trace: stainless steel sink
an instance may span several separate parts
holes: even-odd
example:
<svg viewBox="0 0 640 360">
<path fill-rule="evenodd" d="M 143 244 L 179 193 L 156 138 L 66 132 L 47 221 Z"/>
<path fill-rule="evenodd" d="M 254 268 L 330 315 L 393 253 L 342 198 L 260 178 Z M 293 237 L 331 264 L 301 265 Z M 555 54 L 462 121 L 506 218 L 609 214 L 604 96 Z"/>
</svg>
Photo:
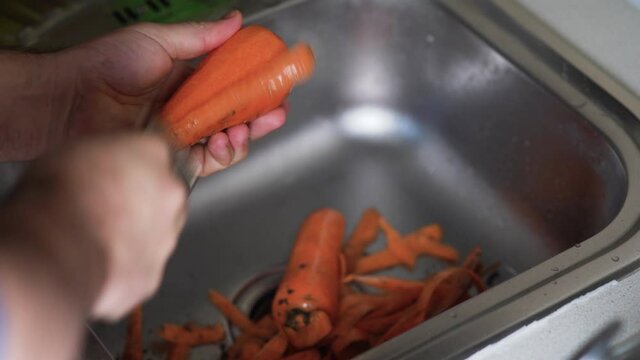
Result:
<svg viewBox="0 0 640 360">
<path fill-rule="evenodd" d="M 535 318 L 606 280 L 629 271 L 638 260 L 633 229 L 640 212 L 640 193 L 628 184 L 638 183 L 638 148 L 633 136 L 639 134 L 635 119 L 597 86 L 507 21 L 486 1 L 471 6 L 469 1 L 438 2 L 421 0 L 312 0 L 296 1 L 253 17 L 250 21 L 268 26 L 290 43 L 310 41 L 317 54 L 317 71 L 311 82 L 297 89 L 291 97 L 289 123 L 277 133 L 254 144 L 250 157 L 245 162 L 199 183 L 191 196 L 190 218 L 159 293 L 146 305 L 146 327 L 150 333 L 164 322 L 213 322 L 222 319 L 207 301 L 207 290 L 216 289 L 235 298 L 248 312 L 276 281 L 301 221 L 315 208 L 329 206 L 344 212 L 350 229 L 366 206 L 375 206 L 404 233 L 434 221 L 444 226 L 445 240 L 465 252 L 480 244 L 486 262 L 501 261 L 502 284 L 429 321 L 410 332 L 361 356 L 365 359 L 460 357 L 529 319 Z M 122 348 L 124 325 L 95 324 L 94 330 L 114 355 Z M 194 360 L 219 355 L 217 347 L 199 349 Z M 420 274 L 438 265 L 424 260 L 416 270 Z M 470 18 L 481 22 L 486 27 L 464 25 Z M 612 263 L 609 253 L 616 251 L 618 260 Z M 494 42 L 506 36 L 513 42 Z M 163 358 L 149 351 L 149 359 Z"/>
</svg>

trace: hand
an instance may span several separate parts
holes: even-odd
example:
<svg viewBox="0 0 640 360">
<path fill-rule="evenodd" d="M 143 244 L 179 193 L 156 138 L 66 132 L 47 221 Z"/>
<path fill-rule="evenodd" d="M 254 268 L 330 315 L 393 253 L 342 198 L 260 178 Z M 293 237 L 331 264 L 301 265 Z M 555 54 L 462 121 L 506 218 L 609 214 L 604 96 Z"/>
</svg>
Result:
<svg viewBox="0 0 640 360">
<path fill-rule="evenodd" d="M 53 273 L 57 268 L 69 290 L 82 300 L 78 306 L 96 317 L 110 320 L 119 318 L 134 306 L 150 296 L 159 286 L 166 262 L 174 248 L 186 217 L 186 189 L 170 170 L 169 148 L 160 137 L 142 134 L 116 134 L 84 140 L 61 149 L 37 161 L 24 177 L 5 212 L 18 238 L 31 240 L 30 248 L 40 248 L 52 264 L 48 266 Z"/>
<path fill-rule="evenodd" d="M 29 88 L 30 93 L 13 95 L 17 101 L 0 99 L 0 108 L 6 109 L 14 105 L 5 119 L 12 122 L 4 125 L 0 118 L 0 127 L 21 127 L 6 134 L 0 133 L 0 140 L 8 140 L 0 145 L 0 154 L 7 158 L 30 158 L 38 155 L 51 146 L 78 135 L 128 128 L 140 128 L 148 122 L 191 71 L 186 61 L 203 55 L 218 47 L 237 31 L 243 22 L 239 12 L 235 12 L 219 22 L 162 25 L 156 24 L 140 24 L 125 28 L 88 43 L 54 54 L 36 56 L 15 54 L 0 57 L 0 90 L 15 91 L 14 89 Z M 278 108 L 246 125 L 239 125 L 212 136 L 205 145 L 195 145 L 192 156 L 201 175 L 208 175 L 246 158 L 250 139 L 257 139 L 282 126 L 286 115 L 284 108 Z M 19 149 L 2 149 L 12 140 Z M 30 80 L 10 81 L 12 77 L 24 78 L 32 73 Z"/>
<path fill-rule="evenodd" d="M 218 47 L 239 29 L 242 23 L 240 12 L 233 12 L 222 21 L 210 23 L 193 23 L 169 25 L 145 24 L 135 25 L 64 53 L 60 61 L 72 65 L 78 72 L 77 81 L 78 103 L 71 115 L 67 126 L 72 133 L 92 132 L 113 127 L 140 126 L 148 120 L 150 114 L 157 111 L 189 73 L 189 68 L 184 61 L 203 55 Z M 248 140 L 261 137 L 283 125 L 285 120 L 285 110 L 279 108 L 246 125 L 239 125 L 212 136 L 205 145 L 195 145 L 192 158 L 197 160 L 198 174 L 207 175 L 220 170 L 245 158 L 248 153 Z"/>
</svg>

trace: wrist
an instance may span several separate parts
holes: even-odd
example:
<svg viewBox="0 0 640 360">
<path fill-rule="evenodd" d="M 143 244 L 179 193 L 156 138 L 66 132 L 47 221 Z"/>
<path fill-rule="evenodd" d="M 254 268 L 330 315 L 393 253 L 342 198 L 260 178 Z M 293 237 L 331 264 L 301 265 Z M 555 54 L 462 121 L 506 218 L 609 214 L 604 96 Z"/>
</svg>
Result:
<svg viewBox="0 0 640 360">
<path fill-rule="evenodd" d="M 0 239 L 0 293 L 4 315 L 4 336 L 5 346 L 3 355 L 8 359 L 20 360 L 37 359 L 73 359 L 80 348 L 80 341 L 86 319 L 81 303 L 78 298 L 67 290 L 69 285 L 66 279 L 56 267 L 57 265 L 43 252 L 33 247 L 30 241 L 26 241 L 12 233 L 5 233 L 3 229 Z M 34 339 L 37 339 L 38 345 L 34 346 Z"/>
</svg>

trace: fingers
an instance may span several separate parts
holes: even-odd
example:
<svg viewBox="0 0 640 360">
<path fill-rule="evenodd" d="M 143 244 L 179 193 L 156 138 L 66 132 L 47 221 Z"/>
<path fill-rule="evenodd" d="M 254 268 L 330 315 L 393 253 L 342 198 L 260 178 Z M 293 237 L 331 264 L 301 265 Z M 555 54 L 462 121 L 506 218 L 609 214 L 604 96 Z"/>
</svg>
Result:
<svg viewBox="0 0 640 360">
<path fill-rule="evenodd" d="M 250 136 L 251 140 L 258 139 L 279 128 L 284 125 L 286 118 L 286 112 L 284 108 L 280 107 L 272 111 L 249 123 Z"/>
<path fill-rule="evenodd" d="M 206 147 L 209 153 L 213 158 L 217 162 L 224 167 L 230 165 L 233 159 L 235 150 L 233 149 L 228 136 L 225 132 L 221 132 L 212 136 L 209 140 Z"/>
<path fill-rule="evenodd" d="M 197 144 L 192 147 L 190 155 L 190 160 L 197 172 L 201 176 L 207 176 L 224 169 L 244 159 L 248 155 L 249 130 L 247 125 L 238 125 L 228 129 L 224 132 L 220 132 L 211 136 L 206 144 Z"/>
<path fill-rule="evenodd" d="M 234 155 L 231 164 L 234 164 L 246 158 L 248 154 L 249 148 L 249 129 L 246 124 L 242 124 L 230 128 L 226 130 L 232 149 L 233 147 Z"/>
<path fill-rule="evenodd" d="M 242 24 L 242 17 L 239 11 L 235 11 L 220 21 L 212 22 L 168 24 L 158 24 L 146 23 L 132 26 L 131 30 L 141 33 L 162 46 L 172 59 L 181 60 L 185 60 L 200 56 L 219 46 L 239 30 Z"/>
<path fill-rule="evenodd" d="M 284 107 L 280 107 L 245 125 L 245 124 L 235 126 L 211 136 L 206 144 L 197 144 L 192 147 L 190 155 L 190 161 L 200 176 L 207 176 L 224 169 L 246 158 L 249 151 L 249 139 L 258 139 L 268 134 L 284 125 L 286 118 L 286 111 Z"/>
</svg>

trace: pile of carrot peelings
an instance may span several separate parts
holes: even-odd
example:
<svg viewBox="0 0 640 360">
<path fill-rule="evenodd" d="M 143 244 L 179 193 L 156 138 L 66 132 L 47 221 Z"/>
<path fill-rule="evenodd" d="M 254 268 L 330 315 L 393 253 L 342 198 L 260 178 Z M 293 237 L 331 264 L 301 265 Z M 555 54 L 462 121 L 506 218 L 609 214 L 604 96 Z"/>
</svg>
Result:
<svg viewBox="0 0 640 360">
<path fill-rule="evenodd" d="M 224 356 L 229 359 L 349 359 L 405 332 L 434 316 L 468 299 L 486 288 L 483 278 L 490 272 L 480 262 L 481 249 L 475 248 L 460 262 L 457 250 L 442 242 L 442 228 L 436 224 L 426 225 L 408 234 L 401 234 L 375 209 L 367 209 L 344 244 L 345 222 L 342 214 L 332 209 L 324 208 L 315 211 L 303 222 L 293 246 L 285 273 L 273 300 L 271 312 L 256 320 L 252 320 L 223 295 L 213 290 L 209 292 L 209 300 L 239 331 L 232 344 L 224 349 Z M 167 360 L 187 360 L 192 347 L 210 344 L 223 344 L 225 333 L 221 323 L 205 326 L 166 324 L 159 331 L 159 335 L 168 346 Z M 413 270 L 419 257 L 431 257 L 444 261 L 444 269 L 417 280 L 371 274 L 399 266 Z M 138 308 L 130 317 L 124 360 L 141 360 L 142 312 Z M 377 239 L 381 231 L 387 243 L 384 249 L 369 253 L 365 250 Z"/>
</svg>

